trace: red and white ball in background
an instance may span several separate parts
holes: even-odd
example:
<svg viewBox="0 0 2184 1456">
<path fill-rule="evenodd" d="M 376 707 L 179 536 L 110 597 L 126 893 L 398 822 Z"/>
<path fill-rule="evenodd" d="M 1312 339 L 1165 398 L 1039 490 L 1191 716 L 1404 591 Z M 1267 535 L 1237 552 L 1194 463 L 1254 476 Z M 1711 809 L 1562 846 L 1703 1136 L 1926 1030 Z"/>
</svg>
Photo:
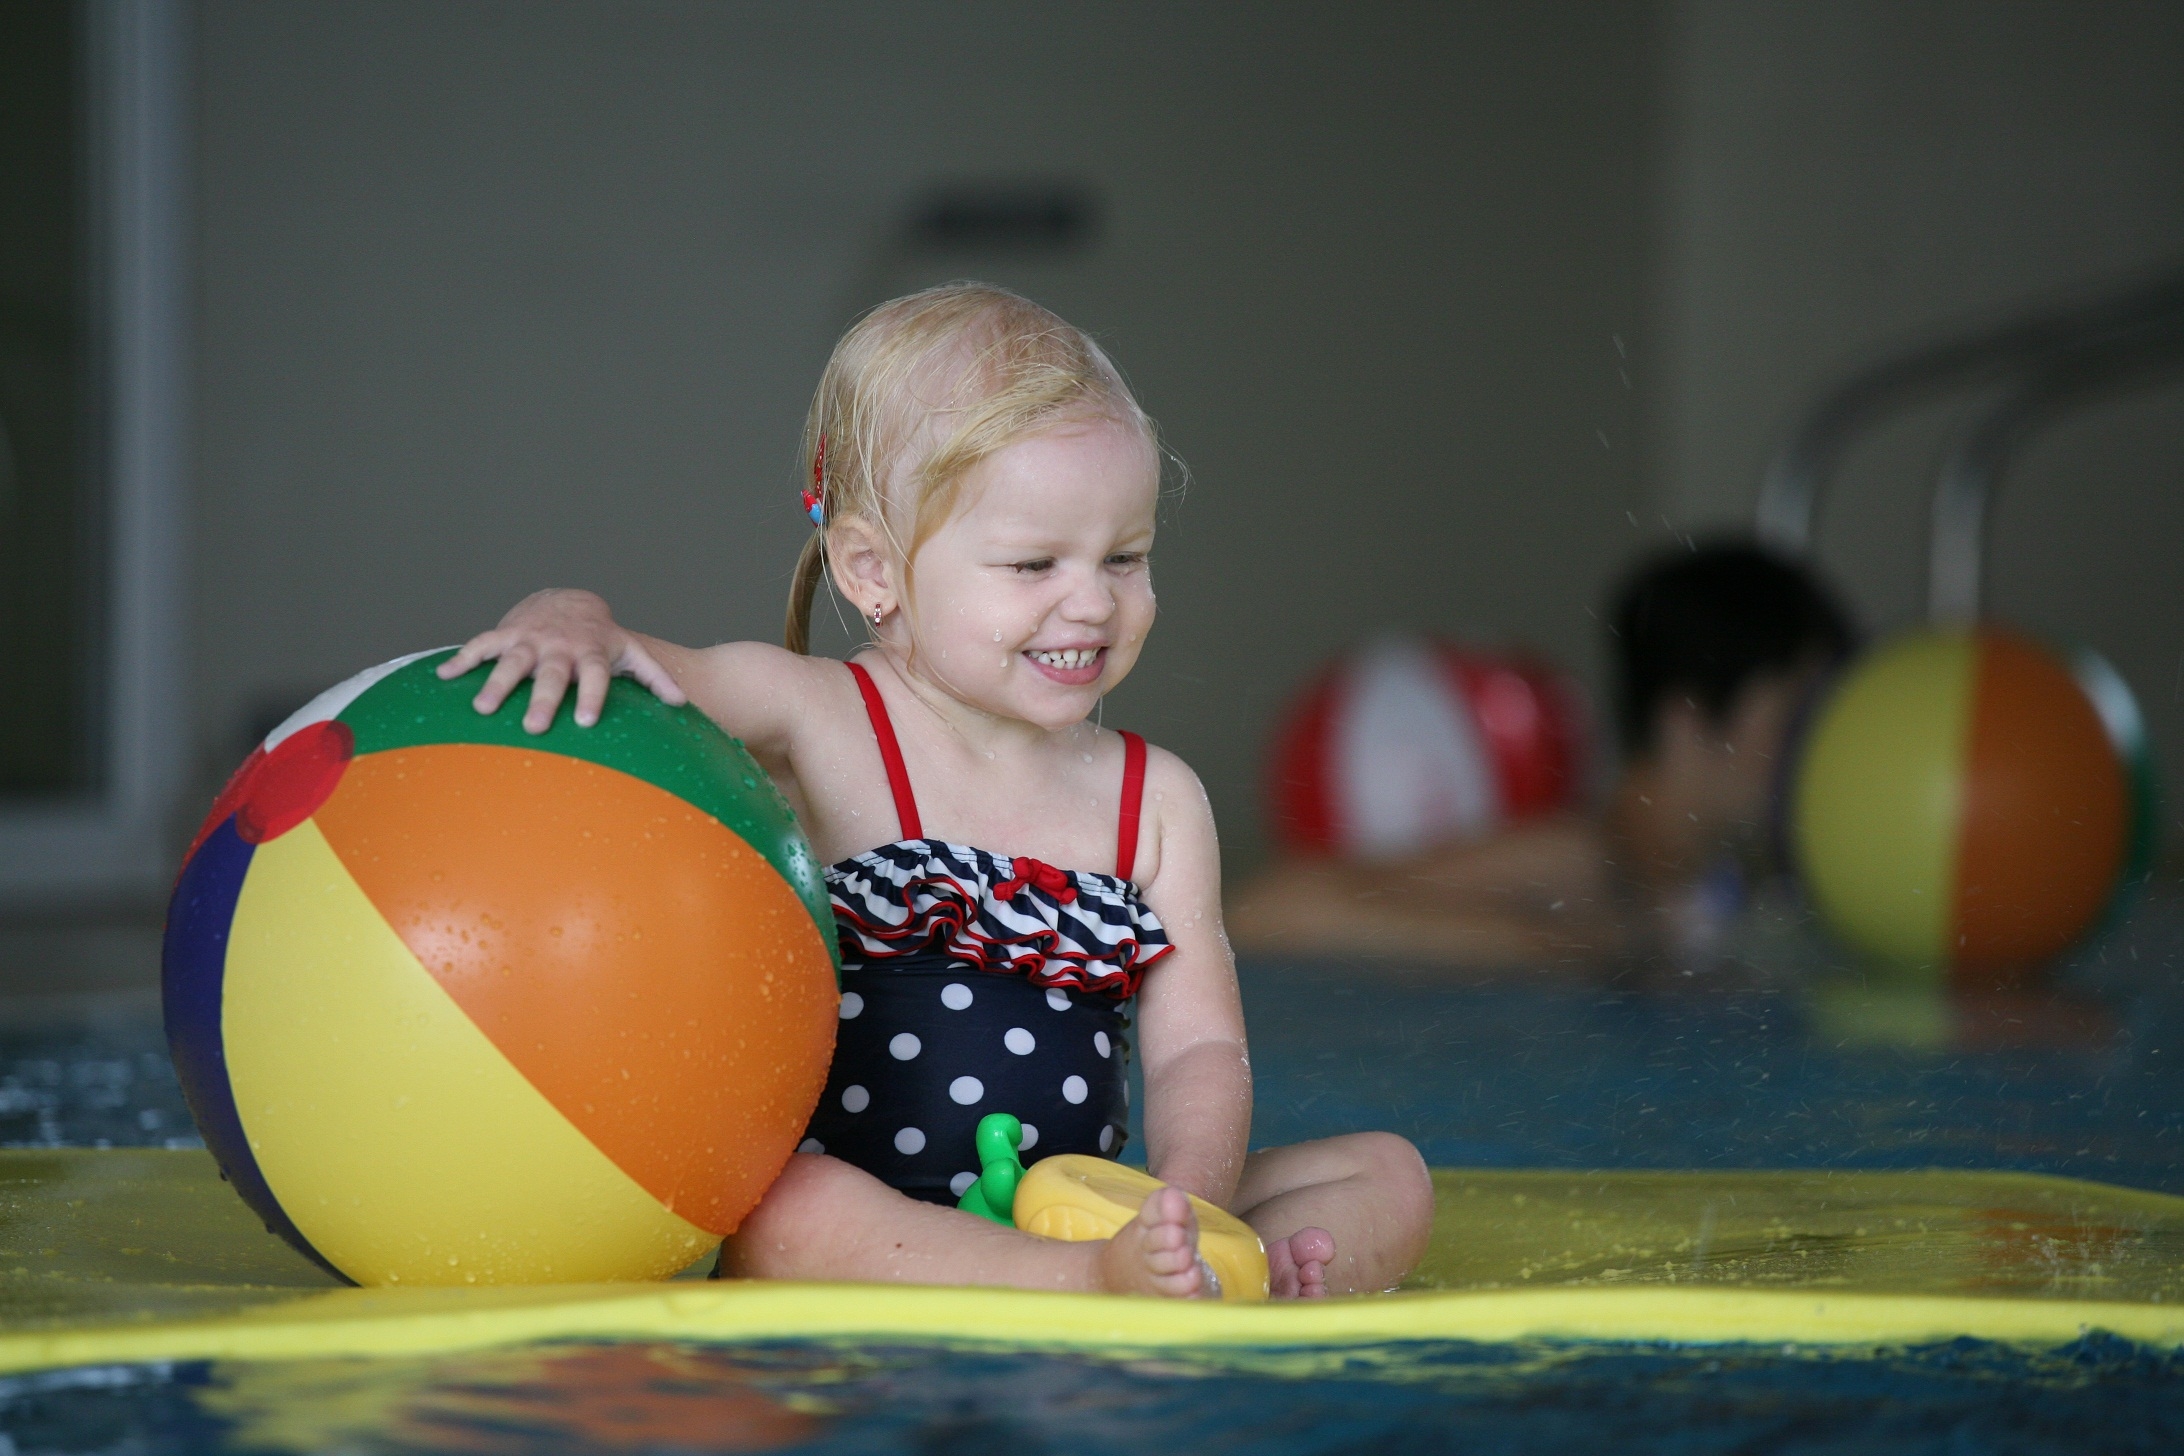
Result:
<svg viewBox="0 0 2184 1456">
<path fill-rule="evenodd" d="M 1270 767 L 1271 817 L 1277 841 L 1289 852 L 1373 859 L 1410 853 L 1438 844 L 1481 838 L 1505 826 L 1575 806 L 1583 794 L 1593 741 L 1582 691 L 1565 674 L 1538 659 L 1519 654 L 1480 651 L 1425 638 L 1391 636 L 1345 653 L 1315 679 L 1288 711 L 1277 733 Z"/>
</svg>

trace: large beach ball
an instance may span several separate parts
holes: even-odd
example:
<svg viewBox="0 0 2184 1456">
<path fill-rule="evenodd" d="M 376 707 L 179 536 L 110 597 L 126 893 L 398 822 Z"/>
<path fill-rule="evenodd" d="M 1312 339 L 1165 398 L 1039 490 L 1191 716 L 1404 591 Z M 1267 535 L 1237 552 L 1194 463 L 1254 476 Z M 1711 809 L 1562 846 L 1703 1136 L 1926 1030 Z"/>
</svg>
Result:
<svg viewBox="0 0 2184 1456">
<path fill-rule="evenodd" d="M 2095 923 L 2117 892 L 2144 809 L 2134 805 L 2133 770 L 2119 749 L 2118 680 L 2109 675 L 2107 713 L 2069 665 L 2022 635 L 1984 626 L 1975 630 L 1927 630 L 1900 636 L 1857 666 L 1823 706 L 1804 745 L 1791 790 L 1790 837 L 1800 876 L 1825 920 L 1843 939 L 1878 962 L 1911 972 L 1984 982 L 2037 967 L 2073 943 Z"/>
<path fill-rule="evenodd" d="M 1575 805 L 1581 795 L 1591 748 L 1582 694 L 1566 676 L 1532 657 L 1479 651 L 1436 640 L 1403 636 L 1372 642 L 1337 659 L 1308 685 L 1281 722 L 1270 763 L 1270 815 L 1278 840 L 1292 852 L 1370 858 L 1405 854 L 1443 843 L 1483 837 L 1504 826 Z"/>
<path fill-rule="evenodd" d="M 490 717 L 469 706 L 484 674 L 440 682 L 437 651 L 377 667 L 327 692 L 276 729 L 227 784 L 186 858 L 168 913 L 163 973 L 167 1035 L 196 1123 L 228 1179 L 271 1229 L 356 1283 L 401 1285 L 643 1279 L 677 1272 L 734 1229 L 787 1162 L 825 1084 L 839 1000 L 824 879 L 782 798 L 746 752 L 702 717 L 618 680 L 596 728 L 575 727 L 567 707 L 543 736 L 521 730 L 522 693 Z"/>
</svg>

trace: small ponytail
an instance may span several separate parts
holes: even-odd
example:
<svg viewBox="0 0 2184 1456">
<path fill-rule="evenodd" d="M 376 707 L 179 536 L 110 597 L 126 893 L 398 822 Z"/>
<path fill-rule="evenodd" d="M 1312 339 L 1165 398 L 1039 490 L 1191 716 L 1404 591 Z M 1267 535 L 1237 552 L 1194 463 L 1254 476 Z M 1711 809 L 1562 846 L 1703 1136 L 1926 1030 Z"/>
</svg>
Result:
<svg viewBox="0 0 2184 1456">
<path fill-rule="evenodd" d="M 825 571 L 825 539 L 823 530 L 814 530 L 804 545 L 794 571 L 784 630 L 784 645 L 791 653 L 809 655 L 811 621 L 815 596 Z"/>
</svg>

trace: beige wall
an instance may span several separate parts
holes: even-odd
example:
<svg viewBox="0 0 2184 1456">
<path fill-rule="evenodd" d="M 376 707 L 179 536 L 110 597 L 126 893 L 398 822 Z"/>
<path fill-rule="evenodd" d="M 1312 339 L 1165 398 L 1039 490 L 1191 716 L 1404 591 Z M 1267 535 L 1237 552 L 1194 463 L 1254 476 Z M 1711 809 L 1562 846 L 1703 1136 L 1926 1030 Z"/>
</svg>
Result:
<svg viewBox="0 0 2184 1456">
<path fill-rule="evenodd" d="M 801 525 L 790 464 L 802 406 L 833 335 L 858 306 L 940 276 L 973 272 L 1017 284 L 1103 334 L 1193 471 L 1161 539 L 1162 630 L 1109 713 L 1185 753 L 1209 781 L 1236 866 L 1260 854 L 1256 766 L 1273 710 L 1321 655 L 1384 622 L 1531 641 L 1597 674 L 1595 602 L 1627 554 L 1662 533 L 1746 520 L 1761 463 L 1796 408 L 1844 369 L 1933 333 L 2184 253 L 2184 5 L 2008 5 L 1975 0 L 1352 7 L 603 4 L 203 4 L 198 8 L 200 258 L 194 730 L 208 780 L 235 758 L 251 720 L 364 663 L 467 633 L 540 583 L 595 584 L 635 623 L 688 640 L 772 634 Z M 2184 626 L 2167 557 L 2184 532 L 2184 386 L 2113 403 L 2044 436 L 2011 479 L 1996 526 L 1993 603 L 2034 629 L 2108 650 L 2142 694 L 2174 784 L 2184 777 Z M 1822 553 L 1871 622 L 1907 620 L 1922 590 L 1925 484 L 1951 416 L 1927 410 L 1856 451 L 1822 519 Z M 908 202 L 937 180 L 1076 179 L 1104 203 L 1095 245 L 1066 259 L 908 258 L 891 244 Z"/>
<path fill-rule="evenodd" d="M 944 265 L 890 259 L 886 241 L 908 197 L 937 179 L 1056 175 L 1085 180 L 1105 201 L 1104 235 L 1073 262 L 944 261 L 1021 284 L 1103 335 L 1192 469 L 1158 551 L 1164 624 L 1108 715 L 1178 749 L 1208 780 L 1236 863 L 1258 853 L 1257 761 L 1272 709 L 1319 656 L 1385 621 L 1527 639 L 1589 667 L 1596 644 L 1588 605 L 1640 532 L 1636 404 L 1616 341 L 1635 349 L 1641 315 L 1652 32 L 1647 5 L 1222 6 L 261 3 L 204 0 L 199 13 L 200 406 L 195 559 L 196 732 L 208 778 L 233 762 L 251 719 L 373 660 L 466 635 L 539 584 L 596 585 L 636 624 L 685 640 L 774 635 L 801 524 L 791 464 L 800 412 L 833 336 L 853 310 Z"/>
<path fill-rule="evenodd" d="M 1796 410 L 1843 371 L 1907 344 L 2184 258 L 2184 5 L 1963 0 L 1676 0 L 1665 31 L 1663 159 L 1651 319 L 1659 366 L 1648 374 L 1652 478 L 1664 510 L 1684 525 L 1748 520 L 1762 464 Z M 2094 644 L 2116 661 L 2149 711 L 2171 789 L 2169 840 L 2177 844 L 2184 759 L 2184 608 L 2175 560 L 2184 535 L 2184 374 L 2165 386 L 2111 402 L 2040 436 L 2007 481 L 1993 529 L 1989 602 L 1996 612 L 2060 641 Z M 1821 553 L 1873 624 L 1905 622 L 1923 603 L 1926 491 L 1962 402 L 1916 412 L 1854 451 L 1820 518 Z"/>
</svg>

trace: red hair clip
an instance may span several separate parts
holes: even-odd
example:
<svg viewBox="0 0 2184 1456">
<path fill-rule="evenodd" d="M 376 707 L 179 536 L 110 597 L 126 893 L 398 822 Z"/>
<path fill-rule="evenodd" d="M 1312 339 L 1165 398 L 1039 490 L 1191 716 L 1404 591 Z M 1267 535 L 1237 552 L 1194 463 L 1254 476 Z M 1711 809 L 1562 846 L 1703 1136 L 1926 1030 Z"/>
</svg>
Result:
<svg viewBox="0 0 2184 1456">
<path fill-rule="evenodd" d="M 812 484 L 802 492 L 801 499 L 803 507 L 815 527 L 824 527 L 824 483 L 825 436 L 821 435 L 817 443 L 812 468 Z"/>
</svg>

